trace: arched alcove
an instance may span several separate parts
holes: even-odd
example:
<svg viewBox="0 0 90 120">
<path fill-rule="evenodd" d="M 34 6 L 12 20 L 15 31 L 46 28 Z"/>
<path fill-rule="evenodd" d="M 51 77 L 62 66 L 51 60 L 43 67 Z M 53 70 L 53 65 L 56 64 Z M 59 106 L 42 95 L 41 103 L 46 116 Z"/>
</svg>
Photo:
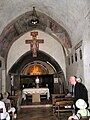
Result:
<svg viewBox="0 0 90 120">
<path fill-rule="evenodd" d="M 43 78 L 44 80 L 47 79 L 48 79 L 48 80 L 49 82 L 47 83 L 51 82 L 49 80 L 51 79 L 53 79 L 53 83 L 54 82 L 54 78 L 57 78 L 58 79 L 58 88 L 59 90 L 59 85 L 60 83 L 65 85 L 63 87 L 66 85 L 65 81 L 65 77 L 63 72 L 60 66 L 55 59 L 51 57 L 51 56 L 44 52 L 39 50 L 37 54 L 37 57 L 32 57 L 32 55 L 31 51 L 30 51 L 26 53 L 17 60 L 19 61 L 16 61 L 16 62 L 11 68 L 9 71 L 9 74 L 17 75 L 19 78 L 17 78 L 16 86 L 21 87 L 19 84 L 21 84 L 19 83 L 24 84 L 22 83 L 21 82 L 20 79 L 25 78 L 23 79 L 27 79 L 29 80 L 29 81 L 25 80 L 29 83 L 31 81 L 29 79 L 35 79 L 36 76 L 39 76 L 39 78 Z M 27 66 L 34 65 L 38 64 L 39 64 L 44 66 L 48 71 L 48 73 L 47 74 L 43 74 L 27 75 L 22 74 L 22 72 L 25 68 Z M 62 80 L 62 82 L 60 81 L 59 80 Z M 53 89 L 55 89 L 54 87 Z M 45 77 L 46 75 L 46 78 Z"/>
</svg>

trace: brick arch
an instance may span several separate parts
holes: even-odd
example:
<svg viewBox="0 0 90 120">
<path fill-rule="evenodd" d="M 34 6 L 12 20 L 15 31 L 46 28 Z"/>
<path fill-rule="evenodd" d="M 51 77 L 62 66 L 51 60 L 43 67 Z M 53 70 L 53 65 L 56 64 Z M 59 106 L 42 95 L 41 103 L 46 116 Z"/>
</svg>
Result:
<svg viewBox="0 0 90 120">
<path fill-rule="evenodd" d="M 21 36 L 27 32 L 35 29 L 41 30 L 48 33 L 48 34 L 52 36 L 62 44 L 62 45 L 67 51 L 67 53 L 70 47 L 71 49 L 71 42 L 68 34 L 67 31 L 51 18 L 48 16 L 42 13 L 38 12 L 37 13 L 39 17 L 39 24 L 35 25 L 31 25 L 30 22 L 32 12 L 30 11 L 31 12 L 27 12 L 18 17 L 9 24 L 7 25 L 3 31 L 0 36 L 0 52 L 1 56 L 5 58 L 6 60 L 8 52 L 10 48 L 13 43 L 14 42 Z"/>
</svg>

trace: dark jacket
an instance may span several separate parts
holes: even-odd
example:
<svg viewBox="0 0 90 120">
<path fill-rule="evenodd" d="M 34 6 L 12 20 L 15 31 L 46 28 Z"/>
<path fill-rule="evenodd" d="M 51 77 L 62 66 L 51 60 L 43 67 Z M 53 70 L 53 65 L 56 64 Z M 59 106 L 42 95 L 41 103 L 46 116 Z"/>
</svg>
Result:
<svg viewBox="0 0 90 120">
<path fill-rule="evenodd" d="M 85 86 L 84 85 L 84 84 L 76 82 L 74 90 L 74 95 L 75 99 L 74 103 L 75 102 L 79 99 L 81 99 L 85 100 L 85 101 L 87 104 L 87 109 L 89 107 L 88 100 L 88 92 Z"/>
</svg>

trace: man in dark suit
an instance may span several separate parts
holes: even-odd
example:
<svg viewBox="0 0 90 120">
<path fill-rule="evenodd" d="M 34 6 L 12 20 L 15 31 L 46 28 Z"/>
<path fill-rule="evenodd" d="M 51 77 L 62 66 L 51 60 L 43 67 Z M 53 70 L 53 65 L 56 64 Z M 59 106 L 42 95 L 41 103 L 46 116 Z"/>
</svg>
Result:
<svg viewBox="0 0 90 120">
<path fill-rule="evenodd" d="M 78 83 L 76 79 L 78 79 L 74 76 L 71 76 L 69 80 L 71 84 L 74 88 L 73 89 L 73 96 L 75 99 L 74 104 L 78 99 L 82 99 L 85 100 L 86 104 L 87 102 L 87 107 L 89 107 L 88 100 L 88 92 L 85 86 L 83 86 L 85 85 L 79 82 Z M 76 113 L 78 109 L 75 105 L 75 111 Z"/>
</svg>

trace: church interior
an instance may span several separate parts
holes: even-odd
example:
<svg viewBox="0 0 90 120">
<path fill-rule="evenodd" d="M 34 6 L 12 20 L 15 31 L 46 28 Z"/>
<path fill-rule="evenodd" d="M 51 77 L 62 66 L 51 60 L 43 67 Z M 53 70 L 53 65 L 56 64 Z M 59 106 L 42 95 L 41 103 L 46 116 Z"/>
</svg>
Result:
<svg viewBox="0 0 90 120">
<path fill-rule="evenodd" d="M 10 0 L 2 0 L 0 3 L 0 93 L 3 93 L 7 91 L 10 93 L 11 98 L 13 98 L 15 102 L 15 106 L 18 114 L 21 114 L 20 118 L 17 117 L 17 120 L 26 120 L 26 117 L 24 117 L 25 113 L 30 107 L 31 111 L 34 117 L 36 114 L 37 106 L 41 104 L 40 108 L 41 112 L 44 104 L 48 106 L 50 114 L 46 112 L 48 116 L 45 120 L 56 120 L 55 116 L 52 115 L 51 111 L 53 111 L 53 101 L 54 95 L 61 95 L 66 94 L 67 90 L 71 91 L 71 86 L 69 82 L 69 77 L 72 75 L 82 78 L 82 82 L 87 88 L 89 97 L 90 93 L 90 52 L 89 53 L 90 46 L 90 1 L 88 0 L 29 0 L 14 0 L 16 1 Z M 38 117 L 34 118 L 32 116 L 32 120 L 38 119 Z M 26 108 L 29 108 L 25 112 L 24 110 Z M 41 116 L 40 120 L 45 118 Z M 90 98 L 88 98 L 89 102 L 90 104 Z M 43 109 L 43 113 L 45 112 Z M 34 108 L 34 113 L 33 111 Z M 57 115 L 58 117 L 58 112 Z"/>
</svg>

